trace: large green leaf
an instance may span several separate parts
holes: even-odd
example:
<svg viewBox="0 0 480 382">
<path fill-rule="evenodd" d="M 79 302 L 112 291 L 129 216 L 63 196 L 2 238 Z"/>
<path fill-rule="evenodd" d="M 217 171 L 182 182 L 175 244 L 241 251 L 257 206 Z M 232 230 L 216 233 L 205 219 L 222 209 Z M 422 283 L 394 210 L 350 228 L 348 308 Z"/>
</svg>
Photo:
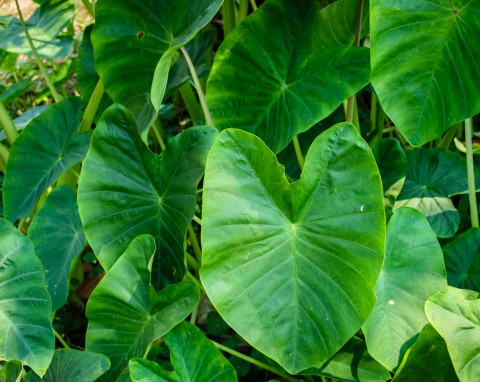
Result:
<svg viewBox="0 0 480 382">
<path fill-rule="evenodd" d="M 311 369 L 302 372 L 302 374 L 311 375 L 317 375 L 345 381 L 358 382 L 384 382 L 390 378 L 390 373 L 380 364 L 371 357 L 368 352 L 364 341 L 357 337 L 353 337 L 320 369 Z"/>
<path fill-rule="evenodd" d="M 398 140 L 394 138 L 381 139 L 374 147 L 373 152 L 381 175 L 384 194 L 384 202 L 387 218 L 390 219 L 395 202 L 403 187 L 406 178 L 408 167 L 406 155 Z"/>
<path fill-rule="evenodd" d="M 158 156 L 151 152 L 142 141 L 138 133 L 136 124 L 129 112 L 120 105 L 113 105 L 104 114 L 94 133 L 90 149 L 84 163 L 79 181 L 78 200 L 80 214 L 87 238 L 102 265 L 108 270 L 125 250 L 132 239 L 140 234 L 149 233 L 155 237 L 157 244 L 157 253 L 154 260 L 152 282 L 157 290 L 170 282 L 182 281 L 185 272 L 184 257 L 184 239 L 187 227 L 194 214 L 196 188 L 203 174 L 207 154 L 217 132 L 214 128 L 201 126 L 189 128 L 168 142 L 165 152 Z"/>
<path fill-rule="evenodd" d="M 126 106 L 132 113 L 140 131 L 147 129 L 156 117 L 156 112 L 153 106 L 158 110 L 162 101 L 172 57 L 178 47 L 187 43 L 199 29 L 208 23 L 218 10 L 222 2 L 221 0 L 148 0 L 143 1 L 131 0 L 101 0 L 95 6 L 96 24 L 92 36 L 92 42 L 94 47 L 96 68 L 105 85 L 106 92 L 113 100 Z M 151 98 L 151 90 L 155 103 Z"/>
<path fill-rule="evenodd" d="M 447 276 L 449 285 L 459 288 L 474 290 L 480 292 L 480 228 L 472 228 L 448 244 L 443 248 L 445 264 L 447 272 Z"/>
<path fill-rule="evenodd" d="M 387 227 L 387 243 L 384 263 L 375 288 L 377 302 L 363 328 L 369 353 L 377 360 L 391 371 L 395 370 L 399 365 L 408 346 L 415 341 L 417 335 L 428 321 L 423 309 L 426 299 L 447 287 L 447 283 L 442 251 L 434 233 L 425 219 L 418 211 L 408 208 L 401 208 L 394 213 Z"/>
<path fill-rule="evenodd" d="M 480 11 L 479 1 L 461 0 L 416 0 L 371 0 L 371 48 L 372 72 L 371 79 L 383 108 L 409 142 L 415 145 L 421 145 L 439 136 L 449 127 L 480 111 L 480 96 L 477 85 L 480 81 L 480 70 L 478 64 L 480 60 L 480 19 L 478 15 Z"/>
<path fill-rule="evenodd" d="M 3 365 L 5 366 L 0 366 L 0 382 L 20 382 L 21 376 L 22 376 L 23 368 L 22 363 L 18 360 L 13 360 Z"/>
<path fill-rule="evenodd" d="M 473 382 L 477 381 L 480 374 L 480 301 L 478 292 L 448 287 L 446 290 L 435 295 L 428 300 L 425 305 L 425 311 L 430 322 L 445 340 L 455 370 L 461 382 Z"/>
<path fill-rule="evenodd" d="M 275 156 L 259 138 L 242 130 L 228 129 L 220 134 L 208 157 L 204 182 L 202 240 L 204 253 L 201 279 L 209 297 L 226 322 L 253 346 L 276 361 L 289 372 L 297 372 L 312 367 L 319 367 L 348 341 L 364 322 L 375 302 L 373 290 L 383 258 L 385 233 L 381 180 L 370 149 L 350 124 L 339 124 L 319 136 L 311 145 L 300 180 L 290 185 L 285 177 L 283 167 L 276 160 Z"/>
<path fill-rule="evenodd" d="M 408 169 L 407 176 L 403 188 L 394 205 L 394 210 L 403 206 L 417 209 L 424 215 L 438 237 L 452 237 L 457 230 L 460 220 L 459 214 L 449 196 L 462 193 L 468 191 L 467 176 L 467 167 L 465 159 L 459 155 L 443 149 L 418 149 L 407 151 Z M 477 180 L 477 187 L 480 182 L 480 172 L 476 169 L 475 176 Z"/>
<path fill-rule="evenodd" d="M 416 342 L 408 349 L 400 366 L 392 382 L 456 382 L 458 379 L 454 369 L 444 340 L 432 326 L 431 324 L 426 324 L 422 330 Z"/>
<path fill-rule="evenodd" d="M 40 210 L 35 216 L 28 230 L 28 235 L 35 247 L 36 254 L 40 259 L 46 272 L 46 284 L 52 300 L 52 310 L 55 311 L 65 304 L 68 294 L 69 273 L 71 262 L 82 250 L 85 242 L 85 238 L 77 207 L 75 195 L 69 186 L 61 185 L 51 192 Z"/>
<path fill-rule="evenodd" d="M 57 59 L 64 58 L 69 56 L 73 46 L 73 38 L 70 36 L 58 36 L 61 31 L 72 21 L 74 14 L 74 5 L 72 0 L 51 0 L 36 9 L 30 18 L 26 22 L 29 33 L 35 47 L 39 55 L 43 58 Z M 21 25 L 20 20 L 16 18 L 12 18 L 6 27 L 0 27 L 0 49 L 20 54 L 32 54 L 30 46 Z"/>
<path fill-rule="evenodd" d="M 4 219 L 0 219 L 0 356 L 8 360 L 20 360 L 29 366 L 40 376 L 44 375 L 52 359 L 54 351 L 54 337 L 50 320 L 51 308 L 51 303 L 49 294 L 45 287 L 45 275 L 40 261 L 35 254 L 33 244 L 12 225 Z"/>
<path fill-rule="evenodd" d="M 216 127 L 222 129 L 233 127 L 249 131 L 263 139 L 276 154 L 285 147 L 295 135 L 306 130 L 330 114 L 349 96 L 355 93 L 369 82 L 369 51 L 365 48 L 332 47 L 324 48 L 311 37 L 318 26 L 316 22 L 317 8 L 315 0 L 306 0 L 299 2 L 279 0 L 269 0 L 231 32 L 217 51 L 207 86 L 207 101 Z"/>
<path fill-rule="evenodd" d="M 134 359 L 129 362 L 130 371 L 133 382 L 208 382 L 212 381 L 219 382 L 233 382 L 237 380 L 235 370 L 231 364 L 221 353 L 214 344 L 209 341 L 200 330 L 193 325 L 187 322 L 182 322 L 168 333 L 165 337 L 165 342 L 170 349 L 171 362 L 174 368 L 173 372 L 166 371 L 156 363 L 140 359 Z"/>
<path fill-rule="evenodd" d="M 71 97 L 52 106 L 32 120 L 15 142 L 12 147 L 7 165 L 7 170 L 3 192 L 6 218 L 12 222 L 19 218 L 28 216 L 32 211 L 39 198 L 44 192 L 49 187 L 59 178 L 61 174 L 76 163 L 83 159 L 88 149 L 90 137 L 90 133 L 78 134 L 77 130 L 81 117 L 81 110 L 83 105 L 80 99 L 76 97 Z"/>
<path fill-rule="evenodd" d="M 60 350 L 56 350 L 52 361 L 45 375 L 42 379 L 31 376 L 27 382 L 91 382 L 95 381 L 110 368 L 110 362 L 107 356 L 100 354 L 91 353 L 72 349 L 64 349 Z"/>
<path fill-rule="evenodd" d="M 86 314 L 89 321 L 86 338 L 86 350 L 107 355 L 111 362 L 111 369 L 98 380 L 101 381 L 115 381 L 127 365 L 129 359 L 133 357 L 142 357 L 150 343 L 169 332 L 172 328 L 185 319 L 198 303 L 200 295 L 198 288 L 194 282 L 184 282 L 167 286 L 161 292 L 156 292 L 150 283 L 152 258 L 155 251 L 155 240 L 149 235 L 141 235 L 133 240 L 125 252 L 109 271 L 92 293 L 87 305 Z"/>
</svg>

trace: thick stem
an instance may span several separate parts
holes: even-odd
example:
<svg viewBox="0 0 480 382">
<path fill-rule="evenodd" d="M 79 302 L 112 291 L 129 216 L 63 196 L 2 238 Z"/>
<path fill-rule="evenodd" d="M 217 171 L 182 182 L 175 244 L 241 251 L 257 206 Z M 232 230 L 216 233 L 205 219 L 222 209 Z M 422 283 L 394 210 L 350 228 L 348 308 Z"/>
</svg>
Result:
<svg viewBox="0 0 480 382">
<path fill-rule="evenodd" d="M 304 165 L 304 159 L 301 150 L 300 144 L 298 139 L 298 135 L 293 138 L 293 143 L 296 156 L 300 169 L 301 170 L 303 171 Z"/>
<path fill-rule="evenodd" d="M 248 16 L 248 12 L 249 0 L 240 0 L 240 2 L 237 20 L 237 24 L 239 23 Z"/>
<path fill-rule="evenodd" d="M 70 349 L 70 347 L 67 343 L 55 329 L 53 329 L 54 334 L 56 338 L 62 345 L 65 349 Z"/>
<path fill-rule="evenodd" d="M 185 47 L 181 47 L 181 50 L 184 56 L 188 66 L 196 88 L 197 92 L 205 117 L 206 123 L 213 127 L 214 125 L 210 112 L 207 105 L 205 95 L 201 86 L 198 76 L 196 72 L 195 67 Z"/>
<path fill-rule="evenodd" d="M 191 244 L 198 262 L 199 266 L 201 266 L 202 252 L 198 241 L 193 228 L 191 224 L 187 225 L 187 229 Z"/>
<path fill-rule="evenodd" d="M 370 120 L 371 124 L 370 125 L 370 130 L 371 132 L 375 131 L 376 127 L 377 119 L 377 97 L 375 92 L 373 91 L 372 90 L 371 99 L 371 103 Z"/>
<path fill-rule="evenodd" d="M 5 175 L 6 171 L 6 167 L 8 160 L 9 154 L 9 150 L 7 147 L 0 143 L 0 168 Z"/>
<path fill-rule="evenodd" d="M 235 0 L 224 0 L 222 8 L 224 38 L 226 38 L 231 31 L 235 26 Z"/>
<path fill-rule="evenodd" d="M 89 102 L 87 106 L 80 125 L 78 130 L 80 133 L 89 131 L 93 122 L 99 106 L 103 97 L 104 93 L 104 87 L 103 83 L 101 79 L 99 79 L 90 98 Z"/>
<path fill-rule="evenodd" d="M 186 108 L 190 116 L 190 118 L 193 124 L 196 124 L 204 120 L 203 112 L 201 107 L 198 103 L 191 85 L 190 82 L 188 82 L 181 86 L 179 90 L 184 102 Z"/>
<path fill-rule="evenodd" d="M 476 196 L 475 178 L 474 167 L 473 154 L 472 141 L 473 135 L 472 118 L 465 119 L 465 130 L 466 148 L 467 152 L 466 154 L 467 164 L 468 184 L 468 188 L 470 208 L 471 221 L 472 227 L 479 227 L 479 221 Z"/>
<path fill-rule="evenodd" d="M 6 135 L 8 142 L 9 142 L 11 146 L 15 140 L 18 136 L 18 132 L 9 114 L 3 103 L 3 102 L 0 101 L 0 122 Z"/>
<path fill-rule="evenodd" d="M 53 83 L 34 45 L 25 22 L 24 18 L 19 5 L 18 0 L 15 0 L 15 2 L 20 21 L 23 30 L 25 34 L 31 50 L 34 55 L 40 70 L 45 80 L 53 98 L 55 102 L 59 102 L 63 99 L 57 92 Z"/>
<path fill-rule="evenodd" d="M 449 128 L 440 141 L 436 147 L 448 150 L 459 129 L 460 126 L 461 128 L 461 123 L 453 126 Z"/>
<path fill-rule="evenodd" d="M 156 138 L 158 143 L 159 143 L 161 149 L 163 152 L 166 148 L 166 146 L 162 136 L 162 132 L 164 129 L 159 115 L 152 126 L 152 129 Z"/>
<path fill-rule="evenodd" d="M 227 347 L 212 340 L 210 341 L 218 348 L 223 351 L 236 357 L 252 364 L 263 369 L 271 372 L 283 378 L 288 381 L 295 382 L 301 381 L 284 373 L 283 373 L 268 365 L 262 362 Z"/>
<path fill-rule="evenodd" d="M 254 0 L 250 0 L 250 3 L 252 7 L 253 11 L 256 11 L 258 8 L 256 4 L 256 1 Z"/>
</svg>

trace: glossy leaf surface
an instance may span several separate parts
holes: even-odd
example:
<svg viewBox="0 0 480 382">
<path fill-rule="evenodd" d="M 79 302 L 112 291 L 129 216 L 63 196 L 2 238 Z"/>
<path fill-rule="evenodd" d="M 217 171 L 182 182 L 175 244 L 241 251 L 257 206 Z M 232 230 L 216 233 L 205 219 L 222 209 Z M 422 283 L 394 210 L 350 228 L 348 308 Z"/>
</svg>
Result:
<svg viewBox="0 0 480 382">
<path fill-rule="evenodd" d="M 373 290 L 382 263 L 384 247 L 384 222 L 383 201 L 380 178 L 370 149 L 349 124 L 339 124 L 319 136 L 310 147 L 302 176 L 298 182 L 289 184 L 285 177 L 283 167 L 276 160 L 275 156 L 259 138 L 242 130 L 228 129 L 220 134 L 208 157 L 204 183 L 202 239 L 204 253 L 201 280 L 211 301 L 228 324 L 253 346 L 277 362 L 289 372 L 297 372 L 312 367 L 319 367 L 348 341 L 367 317 L 375 301 Z M 336 317 L 349 317 L 349 320 L 337 320 Z"/>
<path fill-rule="evenodd" d="M 465 159 L 459 155 L 452 152 L 440 149 L 419 149 L 407 151 L 408 169 L 407 177 L 401 192 L 396 201 L 394 209 L 404 206 L 414 208 L 420 211 L 427 219 L 435 233 L 439 237 L 452 237 L 457 230 L 460 220 L 459 214 L 449 196 L 459 194 L 467 191 L 467 167 Z M 480 180 L 480 173 L 476 169 L 477 188 Z"/>
<path fill-rule="evenodd" d="M 60 176 L 65 171 L 84 158 L 88 149 L 90 137 L 90 133 L 80 134 L 76 133 L 81 117 L 82 102 L 79 98 L 71 97 L 50 107 L 40 115 L 33 119 L 17 139 L 12 147 L 9 158 L 3 192 L 6 218 L 12 222 L 19 218 L 28 216 L 32 211 L 39 198 Z"/>
<path fill-rule="evenodd" d="M 387 243 L 384 263 L 375 288 L 377 302 L 368 319 L 362 328 L 365 335 L 367 346 L 371 355 L 391 371 L 398 367 L 409 344 L 415 341 L 415 338 L 428 321 L 424 311 L 424 304 L 427 299 L 447 286 L 442 250 L 434 233 L 425 219 L 418 211 L 408 208 L 401 208 L 394 213 L 387 227 Z"/>
<path fill-rule="evenodd" d="M 56 36 L 72 21 L 74 14 L 74 3 L 70 0 L 60 0 L 56 1 L 50 1 L 37 8 L 30 18 L 26 21 L 26 25 L 33 43 L 38 53 L 42 58 L 59 59 L 68 57 L 71 52 L 73 45 L 73 38 L 70 36 Z M 32 51 L 23 30 L 19 19 L 13 17 L 5 28 L 0 27 L 0 48 L 13 53 L 32 55 Z"/>
<path fill-rule="evenodd" d="M 441 292 L 430 298 L 425 305 L 425 311 L 430 322 L 444 339 L 446 343 L 455 370 L 461 382 L 475 382 L 480 374 L 480 301 L 478 292 L 448 287 L 445 291 Z"/>
<path fill-rule="evenodd" d="M 480 111 L 480 95 L 476 86 L 480 81 L 480 46 L 477 42 L 480 38 L 480 3 L 476 1 L 462 0 L 455 1 L 445 0 L 396 0 L 371 0 L 371 50 L 372 82 L 383 108 L 409 142 L 415 145 L 420 145 L 438 137 L 449 127 Z"/>
<path fill-rule="evenodd" d="M 171 362 L 174 368 L 173 372 L 166 371 L 162 367 L 155 363 L 141 359 L 134 359 L 129 362 L 129 366 L 133 382 L 207 382 L 211 381 L 220 382 L 233 382 L 237 380 L 235 370 L 231 364 L 216 347 L 213 343 L 210 342 L 198 328 L 187 322 L 182 322 L 168 333 L 165 337 L 165 342 L 170 350 L 170 356 Z"/>
<path fill-rule="evenodd" d="M 96 68 L 105 85 L 106 92 L 114 101 L 123 104 L 129 109 L 137 123 L 139 130 L 142 131 L 149 127 L 156 117 L 151 97 L 151 89 L 157 102 L 155 104 L 158 111 L 162 101 L 168 76 L 168 71 L 174 51 L 180 46 L 186 44 L 216 13 L 222 2 L 221 0 L 198 0 L 194 2 L 187 0 L 148 0 L 144 1 L 124 0 L 101 0 L 96 6 L 96 26 L 92 36 L 92 42 L 94 47 Z"/>
<path fill-rule="evenodd" d="M 480 292 L 480 228 L 472 228 L 458 237 L 453 241 L 447 244 L 443 249 L 448 281 L 449 285 L 459 288 L 474 290 Z"/>
<path fill-rule="evenodd" d="M 312 39 L 316 24 L 317 5 L 315 0 L 307 0 L 299 2 L 276 0 L 270 0 L 235 28 L 228 36 L 217 51 L 207 86 L 207 101 L 216 127 L 220 129 L 239 128 L 257 134 L 276 154 L 285 148 L 294 136 L 306 130 L 330 114 L 349 96 L 355 93 L 369 82 L 369 49 L 337 47 L 323 48 Z"/>
<path fill-rule="evenodd" d="M 157 245 L 157 253 L 154 260 L 152 282 L 157 290 L 171 282 L 182 281 L 185 272 L 184 257 L 184 239 L 187 227 L 193 217 L 195 205 L 195 194 L 198 183 L 203 175 L 206 157 L 217 132 L 214 128 L 199 126 L 190 128 L 168 141 L 166 150 L 158 157 L 145 146 L 138 133 L 136 124 L 128 111 L 120 105 L 113 105 L 104 114 L 93 135 L 91 147 L 84 162 L 79 182 L 78 198 L 79 210 L 87 238 L 100 262 L 108 271 L 125 250 L 132 239 L 141 234 L 148 233 L 155 237 Z"/>
<path fill-rule="evenodd" d="M 369 355 L 364 341 L 357 337 L 352 337 L 321 369 L 311 369 L 301 372 L 301 374 L 312 375 L 317 375 L 345 381 L 360 382 L 384 382 L 390 378 L 390 373 L 380 364 Z"/>
<path fill-rule="evenodd" d="M 431 324 L 425 325 L 416 341 L 407 351 L 401 365 L 391 382 L 412 382 L 416 381 L 429 382 L 457 382 L 458 378 L 453 367 L 444 339 L 436 331 Z"/>
<path fill-rule="evenodd" d="M 8 360 L 19 360 L 28 365 L 40 376 L 44 375 L 53 357 L 54 337 L 50 320 L 51 308 L 51 303 L 49 294 L 45 287 L 45 275 L 40 261 L 35 255 L 33 244 L 12 225 L 4 219 L 0 219 L 0 356 Z"/>
<path fill-rule="evenodd" d="M 198 303 L 200 295 L 198 288 L 193 282 L 186 282 L 170 285 L 159 292 L 155 292 L 150 282 L 150 270 L 152 257 L 155 252 L 155 240 L 149 235 L 141 235 L 133 240 L 125 252 L 96 287 L 88 301 L 86 313 L 89 322 L 86 339 L 86 350 L 91 352 L 104 354 L 109 357 L 112 365 L 110 370 L 99 379 L 103 381 L 114 381 L 126 367 L 129 359 L 133 357 L 142 357 L 150 343 L 169 332 L 172 328 L 185 319 Z"/>
<path fill-rule="evenodd" d="M 41 261 L 46 273 L 46 284 L 52 300 L 52 310 L 55 311 L 65 304 L 68 296 L 68 283 L 70 266 L 72 261 L 82 250 L 85 242 L 85 238 L 77 207 L 75 194 L 66 184 L 57 187 L 50 193 L 43 206 L 35 216 L 28 230 L 28 235 L 35 247 L 36 254 Z"/>
</svg>

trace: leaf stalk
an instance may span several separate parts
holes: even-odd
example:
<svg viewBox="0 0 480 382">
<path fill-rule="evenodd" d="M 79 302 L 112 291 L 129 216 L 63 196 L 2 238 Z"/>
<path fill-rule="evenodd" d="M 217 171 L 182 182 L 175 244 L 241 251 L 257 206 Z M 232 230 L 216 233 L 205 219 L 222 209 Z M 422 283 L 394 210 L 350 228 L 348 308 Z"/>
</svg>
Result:
<svg viewBox="0 0 480 382">
<path fill-rule="evenodd" d="M 467 118 L 465 121 L 465 128 L 466 150 L 467 167 L 468 181 L 468 189 L 470 209 L 471 221 L 472 227 L 479 227 L 479 221 L 477 203 L 476 197 L 475 176 L 474 169 L 473 152 L 472 141 L 473 135 L 472 118 Z"/>
</svg>

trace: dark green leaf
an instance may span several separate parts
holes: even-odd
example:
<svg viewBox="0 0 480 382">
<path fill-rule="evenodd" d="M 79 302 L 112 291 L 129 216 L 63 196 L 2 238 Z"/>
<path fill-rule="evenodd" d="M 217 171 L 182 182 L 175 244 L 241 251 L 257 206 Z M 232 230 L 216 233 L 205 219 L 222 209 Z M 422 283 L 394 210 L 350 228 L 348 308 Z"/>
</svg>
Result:
<svg viewBox="0 0 480 382">
<path fill-rule="evenodd" d="M 417 340 L 408 350 L 392 382 L 455 382 L 459 380 L 454 369 L 444 340 L 430 324 L 426 324 L 422 330 Z"/>
<path fill-rule="evenodd" d="M 181 281 L 185 273 L 184 256 L 184 239 L 187 227 L 194 214 L 196 188 L 203 174 L 207 153 L 217 134 L 214 128 L 199 126 L 188 129 L 169 141 L 165 152 L 158 156 L 151 152 L 145 145 L 138 134 L 134 120 L 128 111 L 120 105 L 114 105 L 105 112 L 93 136 L 91 147 L 85 160 L 79 182 L 78 198 L 80 214 L 87 238 L 102 265 L 108 270 L 125 250 L 132 239 L 140 234 L 149 233 L 155 237 L 157 244 L 157 253 L 154 260 L 152 282 L 157 290 L 169 283 Z"/>
<path fill-rule="evenodd" d="M 69 36 L 57 36 L 71 21 L 74 15 L 74 6 L 72 0 L 61 0 L 55 1 L 51 0 L 37 8 L 30 18 L 26 22 L 29 33 L 35 47 L 39 55 L 43 58 L 56 59 L 65 58 L 69 56 L 73 46 L 73 38 Z M 31 49 L 24 33 L 19 19 L 13 17 L 5 28 L 0 27 L 0 49 L 20 54 L 32 54 Z"/>
<path fill-rule="evenodd" d="M 373 290 L 383 258 L 385 234 L 383 202 L 380 176 L 370 149 L 350 124 L 339 124 L 318 137 L 311 146 L 307 156 L 304 171 L 300 180 L 290 185 L 274 155 L 258 137 L 240 130 L 229 129 L 220 134 L 209 155 L 204 183 L 202 239 L 204 253 L 201 279 L 210 299 L 227 323 L 253 346 L 276 361 L 289 372 L 297 372 L 312 367 L 319 367 L 344 345 L 365 321 L 375 301 Z M 349 317 L 340 321 L 338 317 Z"/>
<path fill-rule="evenodd" d="M 75 97 L 71 97 L 50 107 L 40 115 L 31 121 L 22 133 L 16 140 L 11 149 L 8 163 L 3 192 L 6 218 L 12 222 L 19 218 L 28 216 L 32 211 L 39 198 L 44 192 L 49 187 L 57 180 L 62 173 L 81 160 L 85 155 L 89 147 L 90 134 L 78 134 L 77 130 L 81 117 L 81 110 L 83 105 L 80 99 Z"/>
<path fill-rule="evenodd" d="M 480 44 L 477 43 L 480 38 L 480 1 L 460 0 L 455 1 L 447 0 L 371 0 L 371 33 L 372 83 L 378 95 L 382 107 L 408 141 L 414 145 L 421 145 L 440 136 L 449 127 L 480 111 L 480 96 L 477 85 L 480 81 Z"/>
<path fill-rule="evenodd" d="M 1 102 L 5 105 L 6 105 L 22 95 L 22 94 L 32 86 L 32 82 L 29 78 L 27 79 L 23 79 L 17 82 L 11 86 L 4 92 L 0 95 L 0 102 Z"/>
<path fill-rule="evenodd" d="M 0 382 L 19 382 L 22 374 L 23 370 L 22 362 L 21 362 L 17 360 L 13 360 L 2 366 L 4 367 L 0 366 Z"/>
<path fill-rule="evenodd" d="M 6 220 L 0 219 L 0 356 L 8 360 L 20 360 L 31 368 L 40 376 L 44 375 L 52 359 L 54 351 L 54 337 L 50 320 L 51 308 L 51 303 L 49 294 L 45 287 L 45 274 L 40 261 L 35 254 L 33 244 Z"/>
<path fill-rule="evenodd" d="M 207 24 L 217 11 L 221 4 L 221 0 L 152 0 L 139 1 L 129 0 L 104 0 L 96 3 L 96 26 L 92 35 L 92 42 L 94 47 L 96 68 L 105 86 L 106 91 L 113 100 L 124 105 L 129 109 L 137 123 L 139 130 L 142 131 L 149 127 L 156 117 L 155 104 L 158 111 L 163 98 L 171 59 L 176 48 L 188 42 L 200 28 Z M 155 100 L 151 100 L 151 90 Z"/>
<path fill-rule="evenodd" d="M 69 186 L 61 185 L 51 192 L 40 210 L 35 216 L 28 230 L 28 235 L 35 247 L 36 254 L 40 259 L 46 272 L 46 284 L 52 298 L 52 310 L 55 311 L 65 304 L 68 296 L 69 273 L 71 262 L 82 250 L 85 242 L 85 238 L 77 207 L 75 195 Z"/>
<path fill-rule="evenodd" d="M 480 301 L 478 292 L 448 287 L 445 291 L 438 293 L 429 299 L 425 305 L 425 312 L 430 322 L 433 326 L 444 339 L 454 367 L 457 374 L 461 382 L 473 382 L 477 381 L 480 374 Z"/>
<path fill-rule="evenodd" d="M 207 100 L 216 127 L 220 129 L 239 128 L 257 134 L 276 154 L 285 148 L 294 136 L 306 130 L 330 114 L 349 96 L 357 92 L 369 82 L 369 51 L 365 48 L 347 48 L 343 47 L 323 48 L 312 39 L 316 24 L 317 1 L 307 0 L 299 2 L 279 0 L 270 0 L 235 28 L 224 41 L 217 52 L 207 86 Z"/>
<path fill-rule="evenodd" d="M 462 193 L 468 191 L 467 178 L 467 168 L 465 159 L 459 155 L 443 149 L 418 149 L 407 151 L 408 167 L 407 177 L 401 192 L 396 201 L 394 209 L 404 206 L 417 209 L 426 217 L 437 237 L 452 237 L 457 230 L 460 220 L 459 214 L 449 196 Z M 480 173 L 476 170 L 476 179 L 480 180 Z"/>
<path fill-rule="evenodd" d="M 472 228 L 445 246 L 443 249 L 448 280 L 449 285 L 460 288 L 480 291 L 480 228 Z"/>
<path fill-rule="evenodd" d="M 394 213 L 387 227 L 387 243 L 384 263 L 375 288 L 377 302 L 363 328 L 369 353 L 389 370 L 394 371 L 399 365 L 407 349 L 428 321 L 424 311 L 424 304 L 427 299 L 447 286 L 446 275 L 441 248 L 434 233 L 425 219 L 418 211 L 408 208 L 401 208 Z"/>
<path fill-rule="evenodd" d="M 127 365 L 129 359 L 133 357 L 142 357 L 150 343 L 169 332 L 172 328 L 185 319 L 198 303 L 200 295 L 198 288 L 194 282 L 184 282 L 170 285 L 159 292 L 155 292 L 150 282 L 151 273 L 150 269 L 152 258 L 155 252 L 155 240 L 149 235 L 141 235 L 132 241 L 125 252 L 109 271 L 92 293 L 87 305 L 86 315 L 89 321 L 86 339 L 86 350 L 107 355 L 110 359 L 112 366 L 110 370 L 100 378 L 100 381 L 116 381 L 120 374 Z"/>
<path fill-rule="evenodd" d="M 207 382 L 211 381 L 220 382 L 232 382 L 237 381 L 235 370 L 231 364 L 221 353 L 204 335 L 200 330 L 190 323 L 182 322 L 168 333 L 165 337 L 165 341 L 170 349 L 171 357 L 171 362 L 175 370 L 171 372 L 166 371 L 157 364 L 152 362 L 141 359 L 134 359 L 129 362 L 129 366 L 133 382 Z"/>
</svg>

